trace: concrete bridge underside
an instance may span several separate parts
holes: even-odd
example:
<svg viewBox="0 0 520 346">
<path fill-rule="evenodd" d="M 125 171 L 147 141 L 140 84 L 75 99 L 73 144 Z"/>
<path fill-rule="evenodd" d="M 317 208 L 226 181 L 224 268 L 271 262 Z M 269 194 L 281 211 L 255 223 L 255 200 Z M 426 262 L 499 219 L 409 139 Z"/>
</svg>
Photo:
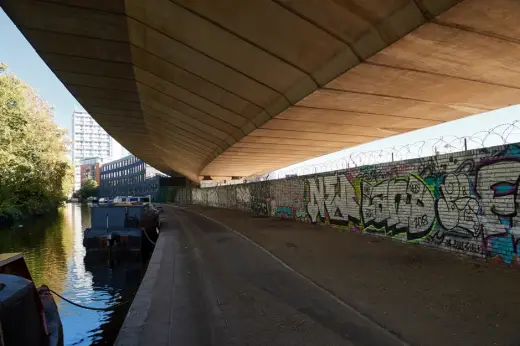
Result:
<svg viewBox="0 0 520 346">
<path fill-rule="evenodd" d="M 245 176 L 264 173 L 306 159 L 363 143 L 518 103 L 520 99 L 520 2 L 516 0 L 240 0 L 211 1 L 179 0 L 46 0 L 0 0 L 2 7 L 57 76 L 93 117 L 115 138 L 137 156 L 163 171 L 175 170 L 196 181 L 205 175 L 216 177 Z"/>
</svg>

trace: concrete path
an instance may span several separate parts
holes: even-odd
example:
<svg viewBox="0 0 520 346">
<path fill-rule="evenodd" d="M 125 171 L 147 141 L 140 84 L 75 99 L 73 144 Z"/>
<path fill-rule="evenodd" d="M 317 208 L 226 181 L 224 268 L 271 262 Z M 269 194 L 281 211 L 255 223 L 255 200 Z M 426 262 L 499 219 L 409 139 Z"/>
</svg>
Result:
<svg viewBox="0 0 520 346">
<path fill-rule="evenodd" d="M 405 345 L 400 339 L 306 278 L 285 265 L 243 236 L 218 223 L 180 208 L 164 207 L 165 223 L 147 272 L 115 345 L 281 345 L 285 346 L 352 345 Z"/>
<path fill-rule="evenodd" d="M 225 224 L 267 249 L 294 269 L 334 294 L 348 304 L 413 345 L 520 345 L 519 319 L 520 315 L 520 273 L 518 269 L 463 257 L 419 246 L 342 231 L 330 227 L 309 225 L 293 221 L 271 218 L 255 218 L 253 214 L 241 211 L 198 206 L 192 206 L 188 209 L 194 213 L 201 213 Z M 356 328 L 348 328 L 348 323 L 333 323 L 342 320 L 339 313 L 331 316 L 329 300 L 316 301 L 312 294 L 299 295 L 306 290 L 291 286 L 291 297 L 283 295 L 280 280 L 244 258 L 243 275 L 257 287 L 293 307 L 305 300 L 314 304 L 312 312 L 297 306 L 309 319 L 326 329 L 316 330 L 316 335 L 323 331 L 341 335 L 340 329 L 349 335 L 355 334 Z M 211 229 L 213 223 L 185 215 L 202 229 Z M 236 241 L 230 251 L 240 251 L 240 257 L 250 249 Z M 314 314 L 321 304 L 329 312 L 321 314 Z M 229 233 L 223 232 L 215 239 L 225 239 Z M 283 278 L 289 277 L 284 273 Z"/>
</svg>

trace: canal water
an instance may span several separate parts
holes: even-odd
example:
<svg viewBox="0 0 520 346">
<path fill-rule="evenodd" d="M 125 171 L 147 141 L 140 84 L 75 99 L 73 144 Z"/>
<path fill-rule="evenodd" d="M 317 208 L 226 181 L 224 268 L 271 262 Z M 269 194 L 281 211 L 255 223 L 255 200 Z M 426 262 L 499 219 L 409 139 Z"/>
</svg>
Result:
<svg viewBox="0 0 520 346">
<path fill-rule="evenodd" d="M 68 204 L 56 214 L 43 216 L 12 227 L 0 229 L 0 253 L 13 252 L 22 252 L 36 285 L 46 284 L 52 289 L 75 302 L 92 307 L 105 307 L 133 299 L 146 269 L 146 261 L 138 255 L 115 258 L 109 258 L 100 254 L 91 254 L 87 257 L 83 243 L 83 230 L 90 225 L 90 209 L 87 205 Z M 65 345 L 113 345 L 131 303 L 125 304 L 115 310 L 106 312 L 81 309 L 55 297 L 60 313 L 64 330 Z"/>
</svg>

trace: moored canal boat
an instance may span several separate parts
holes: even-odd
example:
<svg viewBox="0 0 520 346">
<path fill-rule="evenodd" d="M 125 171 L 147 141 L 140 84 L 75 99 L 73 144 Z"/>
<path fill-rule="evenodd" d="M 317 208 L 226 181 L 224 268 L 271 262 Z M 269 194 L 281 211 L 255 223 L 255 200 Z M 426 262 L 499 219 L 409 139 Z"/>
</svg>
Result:
<svg viewBox="0 0 520 346">
<path fill-rule="evenodd" d="M 116 203 L 109 205 L 103 205 L 92 207 L 91 212 L 91 227 L 84 230 L 84 245 L 87 251 L 141 251 L 150 247 L 157 240 L 157 230 L 159 226 L 159 211 L 150 204 L 134 203 L 124 202 L 126 203 Z"/>
<path fill-rule="evenodd" d="M 33 281 L 22 254 L 18 253 L 11 253 L 7 254 L 0 254 L 0 346 L 23 345 L 46 346 L 62 346 L 64 342 L 62 325 L 58 310 L 52 294 L 47 286 L 43 285 L 37 289 Z"/>
</svg>

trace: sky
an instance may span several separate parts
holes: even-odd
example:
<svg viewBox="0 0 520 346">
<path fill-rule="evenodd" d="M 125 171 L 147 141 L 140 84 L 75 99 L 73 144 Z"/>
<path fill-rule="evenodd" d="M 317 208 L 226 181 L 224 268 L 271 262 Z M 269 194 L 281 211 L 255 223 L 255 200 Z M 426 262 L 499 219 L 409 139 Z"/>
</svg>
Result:
<svg viewBox="0 0 520 346">
<path fill-rule="evenodd" d="M 27 84 L 36 89 L 42 98 L 54 107 L 54 119 L 57 124 L 71 133 L 72 123 L 72 114 L 75 109 L 83 109 L 80 105 L 44 62 L 0 7 L 0 37 L 2 44 L 0 51 L 0 63 L 4 63 L 8 65 L 8 69 Z M 115 139 L 113 142 L 113 160 L 117 159 L 127 154 L 127 153 Z"/>
<path fill-rule="evenodd" d="M 0 7 L 0 33 L 2 44 L 0 51 L 0 61 L 7 64 L 11 72 L 38 91 L 38 92 L 47 102 L 55 107 L 55 121 L 61 127 L 70 130 L 72 125 L 72 113 L 75 107 L 82 108 L 79 104 L 42 60 L 25 38 L 7 16 L 4 11 Z"/>
<path fill-rule="evenodd" d="M 514 106 L 465 118 L 435 126 L 376 141 L 303 162 L 275 172 L 272 176 L 276 177 L 288 174 L 307 174 L 316 171 L 326 171 L 342 168 L 356 161 L 370 164 L 383 161 L 378 155 L 382 149 L 394 148 L 383 152 L 389 160 L 392 151 L 396 160 L 406 158 L 418 157 L 413 152 L 421 151 L 422 155 L 433 153 L 433 148 L 445 145 L 438 151 L 445 152 L 450 149 L 445 146 L 446 142 L 456 144 L 452 151 L 458 151 L 461 147 L 461 143 L 455 137 L 470 136 L 477 140 L 467 142 L 468 149 L 479 147 L 483 145 L 488 146 L 502 144 L 503 140 L 496 135 L 489 135 L 483 143 L 482 138 L 493 128 L 501 124 L 510 124 L 520 120 L 520 106 Z M 42 97 L 55 108 L 55 121 L 61 127 L 67 129 L 70 133 L 72 122 L 72 113 L 75 108 L 82 108 L 79 104 L 42 60 L 0 7 L 0 36 L 2 40 L 2 47 L 0 51 L 0 62 L 5 63 L 9 66 L 9 70 L 37 90 Z M 520 142 L 520 131 L 515 127 L 512 134 L 507 137 L 507 142 Z M 114 160 L 122 156 L 126 151 L 115 141 L 114 152 Z M 403 145 L 416 143 L 424 140 L 422 151 L 415 144 L 402 149 Z M 511 127 L 501 126 L 493 132 L 511 131 Z M 440 143 L 434 139 L 444 137 L 444 141 Z M 477 137 L 472 135 L 478 133 Z"/>
</svg>

